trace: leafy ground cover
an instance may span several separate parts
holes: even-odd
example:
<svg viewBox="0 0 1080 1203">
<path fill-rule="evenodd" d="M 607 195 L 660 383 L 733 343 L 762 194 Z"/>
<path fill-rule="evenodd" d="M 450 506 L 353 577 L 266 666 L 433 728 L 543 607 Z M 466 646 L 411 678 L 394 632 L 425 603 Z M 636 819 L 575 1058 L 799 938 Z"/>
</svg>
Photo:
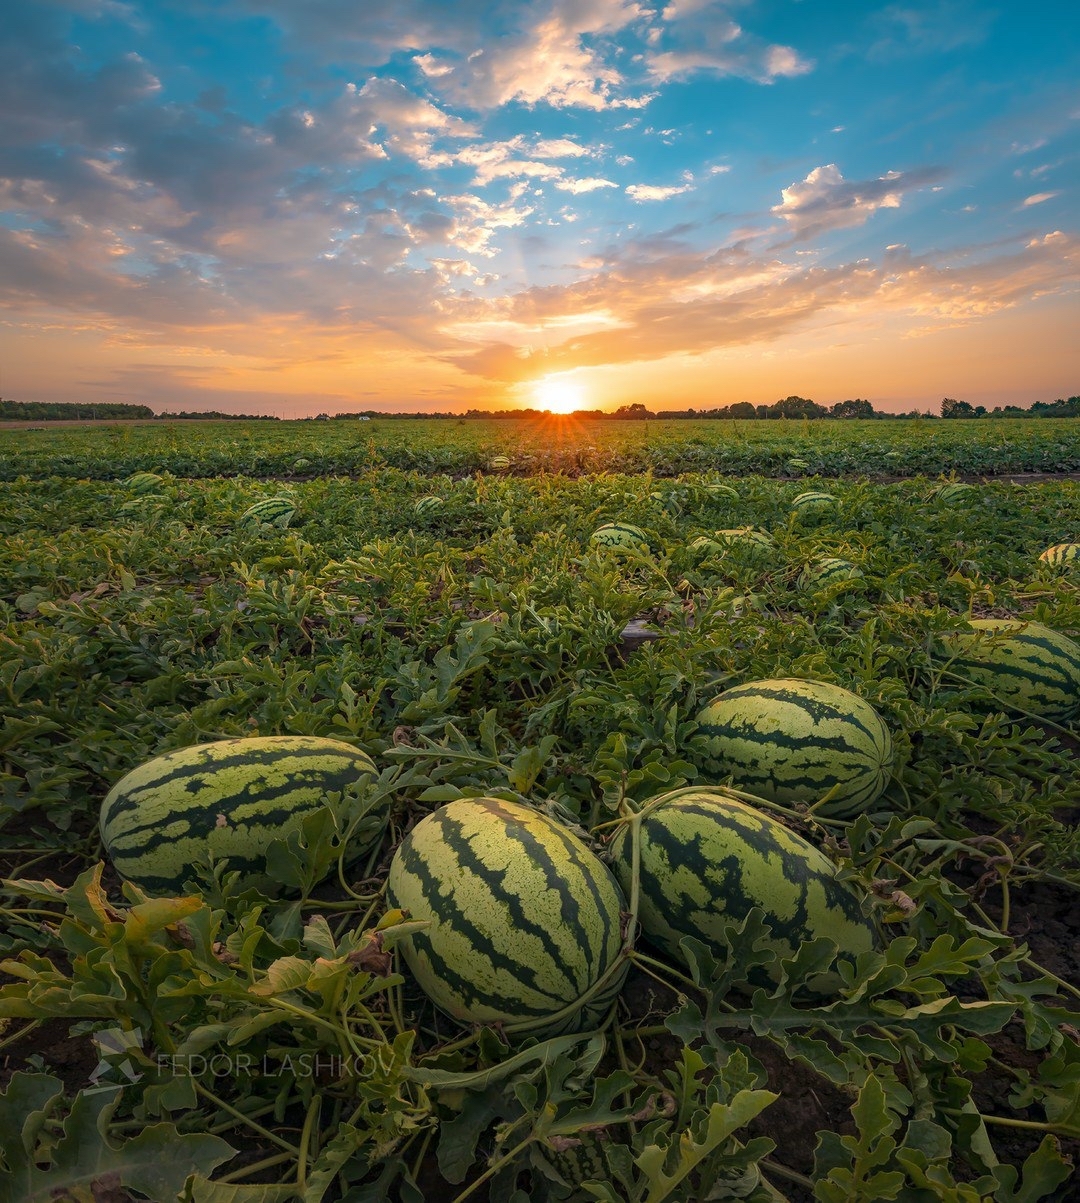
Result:
<svg viewBox="0 0 1080 1203">
<path fill-rule="evenodd" d="M 0 462 L 0 480 L 13 480 L 20 474 L 113 479 L 148 470 L 190 477 L 240 473 L 251 476 L 289 476 L 300 479 L 329 474 L 356 474 L 387 467 L 458 476 L 489 470 L 495 455 L 508 456 L 510 474 L 559 473 L 572 476 L 601 472 L 644 473 L 666 476 L 714 470 L 729 475 L 761 474 L 789 477 L 858 474 L 880 477 L 947 474 L 982 475 L 1080 471 L 1080 427 L 1071 419 L 828 421 L 747 421 L 715 420 L 585 421 L 557 417 L 544 420 L 395 420 L 303 422 L 192 422 L 98 423 L 81 427 L 5 429 Z"/>
<path fill-rule="evenodd" d="M 972 616 L 1025 615 L 1067 634 L 1080 634 L 1080 578 L 1039 565 L 1043 548 L 1080 537 L 1080 483 L 981 483 L 944 505 L 928 479 L 820 479 L 846 456 L 879 454 L 840 424 L 745 438 L 784 477 L 742 474 L 715 460 L 693 472 L 674 451 L 622 475 L 585 456 L 573 471 L 526 474 L 519 460 L 535 431 L 463 428 L 472 445 L 427 447 L 410 422 L 413 456 L 432 455 L 421 471 L 388 466 L 390 434 L 373 433 L 380 463 L 318 475 L 358 433 L 326 425 L 252 435 L 235 448 L 161 429 L 5 435 L 8 481 L 0 506 L 3 925 L 1 929 L 0 1199 L 295 1200 L 673 1200 L 1067 1200 L 1080 1139 L 1079 781 L 1074 730 L 1004 709 L 988 691 L 956 676 L 935 652 L 940 636 Z M 440 801 L 486 793 L 531 803 L 602 841 L 618 808 L 697 781 L 694 715 L 729 684 L 778 675 L 832 681 L 865 696 L 887 720 L 898 753 L 892 781 L 874 812 L 847 825 L 800 811 L 786 819 L 835 858 L 887 933 L 882 951 L 861 959 L 837 1001 L 822 1003 L 802 988 L 830 951 L 809 945 L 766 987 L 746 987 L 746 969 L 762 959 L 759 914 L 731 928 L 729 953 L 695 946 L 687 970 L 642 947 L 617 1009 L 597 1032 L 512 1042 L 496 1029 L 465 1031 L 434 1012 L 402 971 L 394 947 L 409 926 L 381 897 L 391 850 L 409 826 Z M 354 819 L 389 798 L 386 838 L 364 863 L 349 864 L 347 826 L 324 812 L 274 855 L 292 895 L 282 902 L 239 887 L 220 866 L 193 866 L 200 891 L 176 900 L 141 897 L 102 863 L 95 819 L 102 796 L 126 771 L 162 751 L 220 737 L 253 734 L 327 734 L 364 748 L 381 772 L 336 809 Z M 914 448 L 1017 457 L 1012 424 L 919 423 L 890 477 L 919 470 Z M 773 535 L 772 556 L 692 549 L 695 537 L 750 524 Z M 640 526 L 650 549 L 616 556 L 589 545 L 590 532 L 613 519 Z M 844 558 L 864 575 L 821 592 L 799 583 L 820 557 Z M 1047 465 L 1072 466 L 1072 428 L 1047 420 L 1035 431 Z M 287 526 L 242 521 L 251 505 L 276 495 L 296 503 Z M 811 486 L 834 494 L 836 509 L 795 517 L 790 502 Z M 626 432 L 606 463 L 620 464 L 644 435 Z M 163 476 L 145 492 L 120 478 L 138 469 Z M 511 471 L 468 471 L 506 452 Z M 284 480 L 257 479 L 291 456 Z M 738 496 L 709 489 L 724 476 Z"/>
</svg>

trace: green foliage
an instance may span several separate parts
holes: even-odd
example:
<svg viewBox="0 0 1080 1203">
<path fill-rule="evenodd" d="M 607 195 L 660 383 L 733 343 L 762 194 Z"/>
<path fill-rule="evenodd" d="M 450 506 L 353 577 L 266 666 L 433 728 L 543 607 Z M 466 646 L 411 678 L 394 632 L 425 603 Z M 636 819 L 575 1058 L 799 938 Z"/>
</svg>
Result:
<svg viewBox="0 0 1080 1203">
<path fill-rule="evenodd" d="M 131 427 L 4 434 L 0 507 L 0 808 L 5 876 L 0 929 L 0 1039 L 15 1071 L 0 1098 L 0 1197 L 108 1199 L 123 1191 L 168 1203 L 351 1203 L 496 1198 L 518 1203 L 687 1203 L 718 1199 L 1010 1203 L 1065 1198 L 1080 1130 L 1077 982 L 1040 964 L 1027 892 L 1080 885 L 1080 786 L 1072 728 L 1033 721 L 979 684 L 953 677 L 934 649 L 972 617 L 1026 616 L 1068 635 L 1080 633 L 1080 575 L 1039 564 L 1044 548 L 1076 539 L 1077 482 L 975 483 L 961 505 L 937 505 L 928 495 L 940 475 L 1080 469 L 1080 444 L 1069 422 L 799 422 L 682 424 L 600 423 L 557 445 L 542 425 L 370 423 Z M 828 852 L 883 931 L 881 949 L 845 962 L 821 939 L 778 964 L 760 911 L 729 927 L 724 951 L 687 941 L 688 970 L 639 947 L 623 1002 L 601 1030 L 540 1042 L 457 1028 L 434 1012 L 397 964 L 396 943 L 416 929 L 381 894 L 392 849 L 415 820 L 444 800 L 489 794 L 532 804 L 604 849 L 612 819 L 654 795 L 697 783 L 695 716 L 730 683 L 801 676 L 853 689 L 884 716 L 896 750 L 893 778 L 871 813 L 847 824 L 796 806 L 781 817 Z M 199 896 L 150 899 L 101 868 L 95 821 L 102 796 L 130 769 L 173 747 L 255 733 L 325 735 L 362 747 L 380 766 L 337 825 L 321 810 L 271 850 L 273 872 L 301 897 L 284 903 L 245 888 L 226 863 L 196 871 Z M 841 1101 L 839 1130 L 821 1128 L 813 1163 L 791 1159 L 773 1100 L 790 1092 L 789 1068 Z M 694 539 L 747 525 L 770 533 L 776 548 L 765 559 L 691 548 Z M 805 565 L 832 557 L 861 571 L 856 588 L 807 593 L 797 586 Z M 644 530 L 650 553 L 608 556 L 588 543 L 596 527 L 617 519 Z M 99 1066 L 46 1075 L 44 1023 Z M 239 521 L 256 501 L 285 492 L 297 505 L 290 527 Z M 824 488 L 838 500 L 811 523 L 791 519 L 793 497 Z M 383 841 L 355 865 L 347 849 L 379 833 Z M 741 988 L 753 967 L 769 967 L 769 988 Z M 813 988 L 823 974 L 841 982 L 828 1003 Z M 125 482 L 139 471 L 161 478 L 147 493 Z M 655 634 L 634 646 L 624 630 Z M 484 470 L 501 453 L 509 471 Z"/>
</svg>

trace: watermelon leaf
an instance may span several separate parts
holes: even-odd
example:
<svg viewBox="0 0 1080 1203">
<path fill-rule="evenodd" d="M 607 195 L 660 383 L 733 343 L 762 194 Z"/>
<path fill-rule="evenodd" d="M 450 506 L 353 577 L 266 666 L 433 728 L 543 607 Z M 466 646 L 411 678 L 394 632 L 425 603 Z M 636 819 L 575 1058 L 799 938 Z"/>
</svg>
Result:
<svg viewBox="0 0 1080 1203">
<path fill-rule="evenodd" d="M 23 1143 L 29 1132 L 14 1125 L 6 1131 L 3 1147 L 5 1168 L 0 1169 L 0 1190 L 24 1203 L 49 1203 L 57 1198 L 124 1188 L 156 1201 L 177 1198 L 194 1172 L 208 1173 L 235 1154 L 233 1148 L 215 1136 L 179 1133 L 174 1126 L 165 1122 L 147 1126 L 126 1142 L 116 1145 L 107 1137 L 107 1126 L 120 1099 L 121 1087 L 87 1089 L 76 1094 L 63 1125 L 63 1134 L 58 1141 L 36 1139 L 41 1130 L 35 1133 L 32 1144 Z M 19 1075 L 3 1096 L 6 1106 L 27 1102 L 31 1096 L 40 1104 L 49 1090 L 54 1098 L 64 1089 L 59 1080 L 45 1075 Z"/>
</svg>

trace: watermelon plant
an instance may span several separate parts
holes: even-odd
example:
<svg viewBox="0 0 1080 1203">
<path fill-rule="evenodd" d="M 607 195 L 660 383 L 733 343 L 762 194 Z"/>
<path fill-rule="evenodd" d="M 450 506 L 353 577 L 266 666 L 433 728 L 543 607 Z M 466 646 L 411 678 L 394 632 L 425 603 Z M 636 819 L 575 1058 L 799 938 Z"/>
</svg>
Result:
<svg viewBox="0 0 1080 1203">
<path fill-rule="evenodd" d="M 1080 583 L 1038 558 L 1071 532 L 1080 483 L 1003 475 L 1077 470 L 1080 440 L 1069 422 L 651 423 L 580 423 L 556 441 L 542 422 L 156 424 L 2 434 L 0 514 L 2 894 L 0 898 L 0 1198 L 157 1197 L 169 1203 L 507 1199 L 690 1203 L 731 1195 L 762 1203 L 867 1199 L 1062 1200 L 1075 1190 L 1080 830 L 1069 641 L 1080 635 Z M 117 872 L 98 823 L 103 803 L 133 769 L 223 742 L 280 739 L 341 743 L 362 773 L 307 795 L 298 822 L 228 822 L 283 779 L 250 763 L 241 793 L 211 772 L 131 841 L 131 856 L 164 857 L 168 886 Z M 785 717 L 791 755 L 778 771 L 814 782 L 804 798 L 766 797 L 773 769 L 748 784 L 703 768 L 700 715 L 746 684 L 776 681 L 828 683 L 878 717 L 817 761 L 806 698 Z M 473 889 L 466 922 L 493 925 L 443 957 L 483 973 L 505 956 L 500 1016 L 459 1014 L 452 988 L 425 976 L 424 940 L 447 937 Z M 646 532 L 650 554 L 592 554 L 591 534 L 612 517 Z M 841 750 L 878 796 L 840 806 L 822 777 Z M 391 868 L 423 843 L 441 889 L 390 892 Z M 802 567 L 834 559 L 859 568 L 858 587 L 793 588 Z M 831 493 L 844 521 L 791 521 L 791 496 L 800 488 Z M 304 523 L 239 522 L 239 514 L 285 490 Z M 954 473 L 979 482 L 952 506 L 926 496 Z M 714 538 L 717 527 L 772 533 L 743 552 Z M 1053 716 L 1040 715 L 1014 682 L 1041 679 Z M 220 835 L 258 835 L 259 853 L 215 847 Z M 521 986 L 532 977 L 548 1000 L 523 1017 Z M 474 815 L 466 843 L 437 816 Z M 1013 642 L 1038 625 L 1055 634 L 1053 646 Z M 126 479 L 150 471 L 165 483 L 142 495 Z M 831 741 L 846 712 L 819 710 Z M 515 471 L 485 471 L 497 448 Z"/>
</svg>

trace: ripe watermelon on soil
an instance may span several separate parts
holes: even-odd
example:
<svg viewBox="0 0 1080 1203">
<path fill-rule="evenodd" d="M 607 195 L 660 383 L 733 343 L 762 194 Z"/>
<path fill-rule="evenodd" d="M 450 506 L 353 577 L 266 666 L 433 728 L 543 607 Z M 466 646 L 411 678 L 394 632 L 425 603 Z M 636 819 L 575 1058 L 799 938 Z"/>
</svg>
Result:
<svg viewBox="0 0 1080 1203">
<path fill-rule="evenodd" d="M 549 1034 L 592 1027 L 606 1014 L 621 986 L 628 962 L 619 963 L 623 944 L 620 916 L 626 904 L 611 872 L 595 854 L 568 829 L 527 806 L 497 798 L 483 797 L 452 801 L 421 820 L 404 839 L 393 857 L 387 883 L 388 902 L 431 926 L 401 942 L 404 959 L 420 985 L 438 1008 L 463 1023 L 523 1023 Z M 577 1005 L 608 974 L 601 990 Z"/>
<path fill-rule="evenodd" d="M 304 817 L 323 806 L 328 794 L 349 790 L 366 774 L 377 774 L 376 766 L 364 752 L 344 742 L 316 736 L 265 736 L 221 740 L 170 751 L 130 771 L 113 786 L 101 805 L 99 828 L 106 853 L 119 874 L 151 893 L 166 894 L 180 891 L 195 862 L 228 858 L 230 869 L 242 870 L 245 883 L 272 889 L 264 858 L 271 842 L 299 829 Z M 352 850 L 360 856 L 365 849 L 360 846 Z"/>
<path fill-rule="evenodd" d="M 813 805 L 828 796 L 818 812 L 825 816 L 849 818 L 873 805 L 886 787 L 892 770 L 893 750 L 890 731 L 870 703 L 850 691 L 831 683 L 782 678 L 748 682 L 725 691 L 698 714 L 699 730 L 695 740 L 700 768 L 717 783 L 728 781 L 737 788 L 776 803 Z"/>
</svg>

